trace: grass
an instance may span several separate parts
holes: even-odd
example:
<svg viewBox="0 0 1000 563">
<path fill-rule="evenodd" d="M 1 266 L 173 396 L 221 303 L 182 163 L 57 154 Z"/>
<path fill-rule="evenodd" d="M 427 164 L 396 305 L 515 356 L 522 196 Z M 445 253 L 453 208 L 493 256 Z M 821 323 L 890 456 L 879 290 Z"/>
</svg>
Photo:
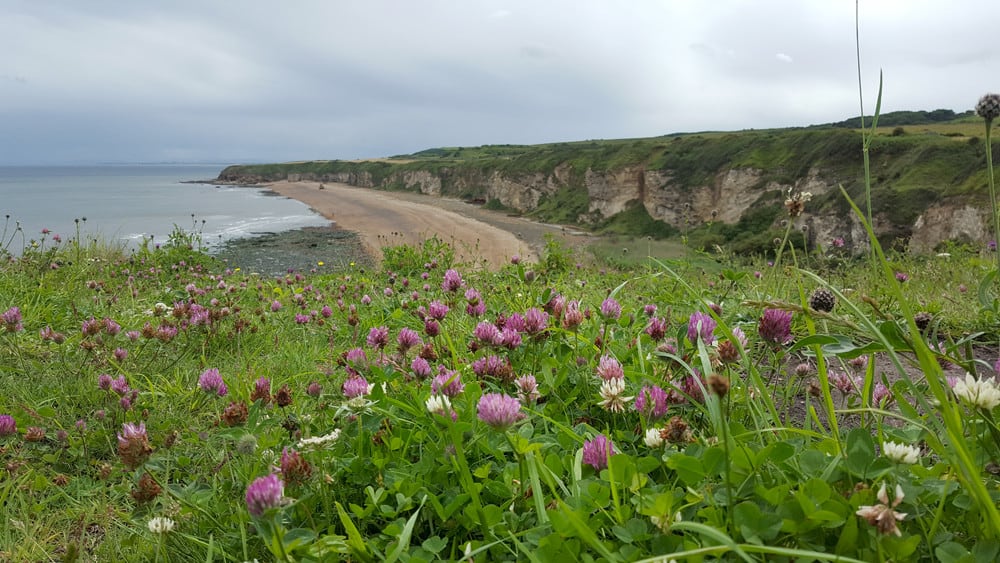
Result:
<svg viewBox="0 0 1000 563">
<path fill-rule="evenodd" d="M 903 560 L 994 560 L 1000 550 L 1000 525 L 996 520 L 997 408 L 976 407 L 944 379 L 969 373 L 994 386 L 998 308 L 976 290 L 993 265 L 989 252 L 955 245 L 948 256 L 917 257 L 889 252 L 877 272 L 834 250 L 807 253 L 786 247 L 778 264 L 721 253 L 708 256 L 667 240 L 609 237 L 594 246 L 595 265 L 552 241 L 538 264 L 515 263 L 495 272 L 467 269 L 441 240 L 386 249 L 383 266 L 259 277 L 220 265 L 198 250 L 197 240 L 178 231 L 170 244 L 129 253 L 95 244 L 45 242 L 0 266 L 0 415 L 10 415 L 17 429 L 0 424 L 0 454 L 6 474 L 0 492 L 0 560 L 448 560 L 665 559 L 898 561 Z M 492 392 L 520 398 L 518 421 L 499 425 L 481 411 L 480 401 Z M 254 514 L 244 499 L 256 480 L 276 471 L 284 483 L 283 495 L 259 496 Z M 125 422 L 143 424 L 151 451 L 122 447 Z M 907 514 L 882 529 L 869 523 L 865 506 Z M 808 306 L 815 289 L 826 288 L 837 297 L 830 313 Z M 464 388 L 429 412 L 427 400 L 458 379 Z M 914 446 L 905 462 L 885 449 L 889 441 Z M 217 368 L 227 390 L 207 386 L 204 373 Z M 613 443 L 611 455 L 595 454 L 598 435 Z M 415 331 L 422 343 L 401 348 L 404 329 Z M 169 518 L 171 531 L 153 532 L 153 518 Z M 713 323 L 712 338 L 696 338 L 698 314 L 703 332 Z M 101 387 L 102 374 L 128 386 Z M 444 283 L 458 274 L 462 285 L 452 292 Z M 317 447 L 307 439 L 335 435 Z"/>
</svg>

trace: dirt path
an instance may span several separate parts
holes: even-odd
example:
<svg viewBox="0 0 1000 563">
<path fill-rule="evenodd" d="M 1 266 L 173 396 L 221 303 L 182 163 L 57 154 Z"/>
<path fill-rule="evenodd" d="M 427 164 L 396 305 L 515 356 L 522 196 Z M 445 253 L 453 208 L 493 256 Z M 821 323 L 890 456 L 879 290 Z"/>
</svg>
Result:
<svg viewBox="0 0 1000 563">
<path fill-rule="evenodd" d="M 330 183 L 300 182 L 277 182 L 266 186 L 280 195 L 302 201 L 319 213 L 335 222 L 338 227 L 358 233 L 373 256 L 381 258 L 380 249 L 385 246 L 404 244 L 418 244 L 434 235 L 454 246 L 458 260 L 470 262 L 485 261 L 488 267 L 496 268 L 509 262 L 514 254 L 530 261 L 536 261 L 548 233 L 568 240 L 582 238 L 581 234 L 571 233 L 558 226 L 536 223 L 455 200 L 409 193 L 388 192 Z"/>
</svg>

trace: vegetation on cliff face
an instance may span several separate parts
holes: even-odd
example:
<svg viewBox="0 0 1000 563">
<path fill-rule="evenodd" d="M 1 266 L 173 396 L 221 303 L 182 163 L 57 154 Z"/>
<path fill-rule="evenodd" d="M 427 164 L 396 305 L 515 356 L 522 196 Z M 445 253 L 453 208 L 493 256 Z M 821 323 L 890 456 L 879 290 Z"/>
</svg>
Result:
<svg viewBox="0 0 1000 563">
<path fill-rule="evenodd" d="M 787 189 L 813 191 L 815 197 L 808 212 L 823 219 L 820 223 L 845 223 L 851 208 L 837 187 L 842 186 L 854 201 L 863 202 L 861 134 L 840 123 L 820 127 L 683 134 L 641 139 L 599 140 L 531 145 L 496 145 L 436 148 L 380 160 L 354 161 L 318 161 L 232 166 L 220 173 L 221 182 L 252 183 L 292 179 L 346 183 L 379 189 L 415 191 L 490 203 L 495 207 L 523 213 L 541 220 L 588 227 L 597 230 L 664 238 L 683 235 L 701 246 L 731 245 L 745 252 L 766 253 L 771 249 L 772 231 L 778 226 L 781 196 Z M 884 243 L 895 244 L 910 238 L 917 218 L 931 205 L 976 206 L 985 202 L 985 148 L 979 137 L 982 123 L 974 117 L 943 110 L 928 112 L 899 112 L 882 115 L 880 133 L 871 146 L 875 222 Z M 744 192 L 738 199 L 725 191 L 735 189 L 722 180 L 731 171 L 749 171 L 737 188 Z M 984 242 L 969 234 L 961 242 Z"/>
</svg>

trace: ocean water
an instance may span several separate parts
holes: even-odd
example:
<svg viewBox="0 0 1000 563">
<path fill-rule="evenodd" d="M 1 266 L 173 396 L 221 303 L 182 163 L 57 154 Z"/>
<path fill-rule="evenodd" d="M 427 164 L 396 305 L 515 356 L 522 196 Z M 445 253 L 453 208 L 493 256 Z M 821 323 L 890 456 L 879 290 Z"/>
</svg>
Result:
<svg viewBox="0 0 1000 563">
<path fill-rule="evenodd" d="M 114 165 L 95 166 L 0 167 L 0 233 L 6 233 L 0 245 L 17 254 L 23 246 L 21 235 L 15 231 L 20 224 L 24 240 L 40 239 L 43 228 L 59 235 L 64 241 L 76 236 L 78 226 L 84 241 L 91 237 L 132 246 L 151 236 L 156 243 L 165 242 L 175 227 L 201 232 L 203 242 L 211 248 L 227 240 L 308 227 L 330 225 L 329 221 L 298 201 L 278 196 L 264 189 L 204 184 L 181 183 L 216 178 L 223 165 Z"/>
</svg>

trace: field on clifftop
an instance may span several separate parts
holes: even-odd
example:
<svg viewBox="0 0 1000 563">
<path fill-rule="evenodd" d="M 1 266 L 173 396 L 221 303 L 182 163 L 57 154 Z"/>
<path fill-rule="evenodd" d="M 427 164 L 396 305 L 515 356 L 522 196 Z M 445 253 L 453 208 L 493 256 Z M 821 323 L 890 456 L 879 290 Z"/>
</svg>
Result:
<svg viewBox="0 0 1000 563">
<path fill-rule="evenodd" d="M 452 249 L 439 241 L 387 248 L 381 267 L 332 269 L 323 264 L 273 277 L 256 275 L 201 253 L 197 235 L 178 230 L 167 244 L 127 253 L 89 241 L 36 239 L 21 256 L 0 253 L 0 517 L 0 561 L 439 561 L 667 560 L 786 561 L 995 561 L 1000 551 L 998 304 L 994 249 L 957 246 L 944 255 L 801 253 L 788 243 L 788 228 L 774 256 L 745 260 L 726 253 L 624 265 L 584 266 L 570 250 L 551 240 L 538 263 L 513 262 L 494 273 L 454 262 Z"/>
</svg>

